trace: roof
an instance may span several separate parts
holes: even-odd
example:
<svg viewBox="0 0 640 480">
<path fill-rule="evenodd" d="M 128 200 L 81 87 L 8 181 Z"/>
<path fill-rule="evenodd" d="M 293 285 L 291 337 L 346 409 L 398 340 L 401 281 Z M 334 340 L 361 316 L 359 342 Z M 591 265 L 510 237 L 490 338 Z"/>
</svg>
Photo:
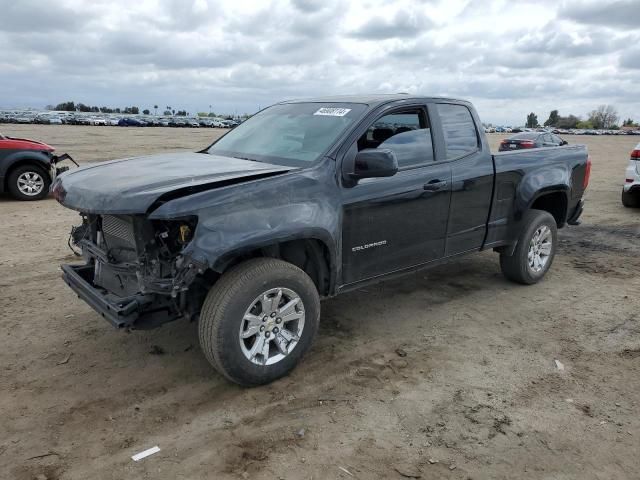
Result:
<svg viewBox="0 0 640 480">
<path fill-rule="evenodd" d="M 450 100 L 461 101 L 463 100 L 441 97 L 428 97 L 420 95 L 413 95 L 406 93 L 396 93 L 392 94 L 381 94 L 359 95 L 342 95 L 312 98 L 294 99 L 281 102 L 279 103 L 353 103 L 366 104 L 370 106 L 375 106 L 396 101 L 419 100 Z"/>
</svg>

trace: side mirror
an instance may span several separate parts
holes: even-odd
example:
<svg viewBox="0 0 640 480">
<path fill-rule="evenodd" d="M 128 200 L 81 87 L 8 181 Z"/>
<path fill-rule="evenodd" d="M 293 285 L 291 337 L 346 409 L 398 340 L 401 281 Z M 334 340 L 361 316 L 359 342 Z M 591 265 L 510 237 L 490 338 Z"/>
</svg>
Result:
<svg viewBox="0 0 640 480">
<path fill-rule="evenodd" d="M 568 145 L 568 141 L 562 140 L 560 144 L 560 146 Z"/>
<path fill-rule="evenodd" d="M 382 177 L 389 177 L 395 175 L 398 170 L 398 163 L 395 153 L 388 149 L 364 149 L 356 154 L 353 166 L 353 171 L 347 174 L 354 180 L 365 178 Z"/>
</svg>

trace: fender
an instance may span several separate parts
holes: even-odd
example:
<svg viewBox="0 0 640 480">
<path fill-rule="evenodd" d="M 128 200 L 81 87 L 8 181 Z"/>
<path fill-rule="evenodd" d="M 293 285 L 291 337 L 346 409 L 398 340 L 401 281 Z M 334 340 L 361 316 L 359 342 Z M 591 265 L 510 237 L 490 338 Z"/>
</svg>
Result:
<svg viewBox="0 0 640 480">
<path fill-rule="evenodd" d="M 189 216 L 198 216 L 198 222 L 191 242 L 184 250 L 185 255 L 217 272 L 223 271 L 233 258 L 254 250 L 294 240 L 318 240 L 325 246 L 329 254 L 332 275 L 340 271 L 339 249 L 342 208 L 332 160 L 326 159 L 317 166 L 291 174 L 286 174 L 218 188 L 171 200 L 159 206 L 149 214 L 149 219 L 177 219 Z M 331 278 L 331 284 L 335 285 L 335 278 Z"/>
<path fill-rule="evenodd" d="M 333 293 L 336 283 L 337 263 L 336 254 L 338 250 L 334 241 L 335 227 L 331 226 L 331 218 L 336 214 L 310 205 L 300 204 L 283 206 L 277 210 L 270 209 L 267 216 L 263 215 L 264 211 L 249 212 L 212 220 L 206 219 L 197 225 L 192 243 L 185 249 L 184 254 L 199 263 L 208 265 L 210 269 L 221 274 L 235 259 L 258 249 L 265 248 L 296 240 L 317 240 L 323 244 L 329 254 L 329 294 Z M 286 217 L 287 222 L 275 224 L 271 220 L 278 220 Z M 253 225 L 249 235 L 245 225 Z"/>
<path fill-rule="evenodd" d="M 552 193 L 561 193 L 565 199 L 565 205 L 567 205 L 570 192 L 570 187 L 564 184 L 556 183 L 548 185 L 544 185 L 536 180 L 530 179 L 525 186 L 526 176 L 521 186 L 525 187 L 525 191 L 521 190 L 516 198 L 515 208 L 513 220 L 509 229 L 507 238 L 510 239 L 506 251 L 508 254 L 512 254 L 517 245 L 519 235 L 522 229 L 522 220 L 524 213 L 532 208 L 532 207 L 539 198 Z M 567 209 L 565 208 L 563 218 L 559 225 L 560 228 L 566 221 Z"/>
<path fill-rule="evenodd" d="M 514 219 L 519 220 L 526 211 L 531 208 L 536 199 L 547 193 L 556 192 L 564 192 L 568 199 L 571 183 L 570 172 L 567 166 L 563 164 L 557 164 L 553 165 L 545 165 L 526 173 L 517 188 L 514 209 Z"/>
</svg>

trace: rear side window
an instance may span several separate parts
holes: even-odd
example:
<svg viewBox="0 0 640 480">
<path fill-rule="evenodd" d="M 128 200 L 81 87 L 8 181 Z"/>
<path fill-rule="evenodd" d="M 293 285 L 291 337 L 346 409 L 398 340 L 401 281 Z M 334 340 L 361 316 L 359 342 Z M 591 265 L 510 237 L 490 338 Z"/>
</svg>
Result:
<svg viewBox="0 0 640 480">
<path fill-rule="evenodd" d="M 462 105 L 444 104 L 438 104 L 437 107 L 441 121 L 443 130 L 446 149 L 446 159 L 452 159 L 460 157 L 478 150 L 478 139 L 474 121 L 468 108 Z"/>
</svg>

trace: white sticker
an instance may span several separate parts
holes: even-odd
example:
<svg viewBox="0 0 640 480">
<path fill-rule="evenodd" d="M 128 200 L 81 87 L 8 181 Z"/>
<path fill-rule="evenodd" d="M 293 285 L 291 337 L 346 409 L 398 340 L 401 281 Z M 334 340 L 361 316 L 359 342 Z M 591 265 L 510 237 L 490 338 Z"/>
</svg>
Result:
<svg viewBox="0 0 640 480">
<path fill-rule="evenodd" d="M 345 115 L 352 110 L 345 108 L 327 107 L 323 107 L 314 113 L 314 115 L 332 116 L 336 116 L 341 117 Z"/>
</svg>

